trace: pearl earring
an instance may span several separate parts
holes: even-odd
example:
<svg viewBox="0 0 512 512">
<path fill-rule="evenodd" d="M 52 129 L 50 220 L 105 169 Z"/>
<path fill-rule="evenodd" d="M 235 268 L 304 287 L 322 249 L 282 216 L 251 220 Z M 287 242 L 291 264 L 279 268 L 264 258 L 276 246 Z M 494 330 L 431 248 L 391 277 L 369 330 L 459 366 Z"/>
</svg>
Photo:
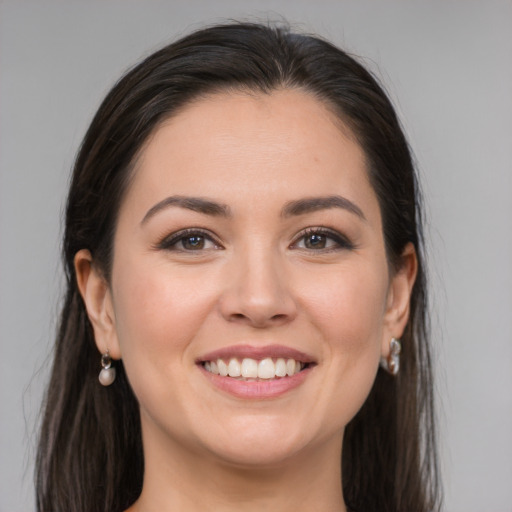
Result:
<svg viewBox="0 0 512 512">
<path fill-rule="evenodd" d="M 112 360 L 107 349 L 106 353 L 102 354 L 101 359 L 101 363 L 102 369 L 99 374 L 99 381 L 103 386 L 107 386 L 111 385 L 114 381 L 116 376 L 116 370 L 112 366 Z"/>
<path fill-rule="evenodd" d="M 382 367 L 392 375 L 395 376 L 398 374 L 400 367 L 400 360 L 401 344 L 399 340 L 393 337 L 390 342 L 390 352 L 387 358 L 382 357 L 380 361 L 381 368 Z"/>
</svg>

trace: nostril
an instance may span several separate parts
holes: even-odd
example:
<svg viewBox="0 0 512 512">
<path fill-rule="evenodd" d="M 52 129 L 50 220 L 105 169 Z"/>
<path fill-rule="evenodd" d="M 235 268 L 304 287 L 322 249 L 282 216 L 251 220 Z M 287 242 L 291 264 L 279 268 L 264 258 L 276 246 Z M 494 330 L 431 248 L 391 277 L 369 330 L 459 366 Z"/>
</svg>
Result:
<svg viewBox="0 0 512 512">
<path fill-rule="evenodd" d="M 226 321 L 233 323 L 246 324 L 259 328 L 267 326 L 275 326 L 284 324 L 292 320 L 296 314 L 296 309 L 294 301 L 289 297 L 285 297 L 281 296 L 276 293 L 265 292 L 237 287 L 230 287 L 225 292 L 219 302 L 219 311 Z"/>
<path fill-rule="evenodd" d="M 289 315 L 280 313 L 269 317 L 264 315 L 247 315 L 243 313 L 233 313 L 229 315 L 229 321 L 237 323 L 248 323 L 256 327 L 265 327 L 267 326 L 285 323 L 289 317 Z"/>
<path fill-rule="evenodd" d="M 247 317 L 246 316 L 240 313 L 234 313 L 231 315 L 231 319 L 234 320 L 243 320 Z"/>
</svg>

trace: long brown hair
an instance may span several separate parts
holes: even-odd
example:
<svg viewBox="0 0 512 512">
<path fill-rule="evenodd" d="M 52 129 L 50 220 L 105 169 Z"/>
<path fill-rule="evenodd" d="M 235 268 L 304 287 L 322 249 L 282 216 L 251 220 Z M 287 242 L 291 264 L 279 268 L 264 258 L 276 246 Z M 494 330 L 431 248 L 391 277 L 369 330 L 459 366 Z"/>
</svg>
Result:
<svg viewBox="0 0 512 512">
<path fill-rule="evenodd" d="M 431 366 L 428 338 L 426 283 L 423 255 L 420 198 L 410 150 L 390 101 L 373 76 L 351 56 L 320 38 L 293 33 L 282 27 L 235 23 L 203 29 L 161 49 L 130 70 L 110 91 L 90 125 L 76 159 L 67 202 L 63 254 L 67 287 L 55 348 L 53 370 L 46 395 L 36 467 L 37 505 L 39 512 L 120 512 L 133 504 L 141 490 L 144 466 L 138 405 L 125 374 L 122 361 L 116 362 L 117 376 L 115 384 L 105 389 L 96 381 L 100 365 L 92 330 L 77 287 L 73 261 L 77 250 L 88 249 L 108 282 L 111 273 L 113 237 L 118 210 L 132 174 L 133 164 L 149 135 L 165 120 L 198 96 L 220 90 L 246 90 L 267 93 L 280 88 L 298 88 L 309 92 L 335 112 L 343 123 L 350 127 L 365 153 L 369 177 L 380 203 L 387 254 L 391 268 L 399 267 L 402 250 L 411 241 L 418 254 L 418 275 L 412 293 L 410 318 L 402 339 L 401 371 L 396 379 L 380 369 L 368 399 L 345 431 L 342 462 L 343 490 L 347 506 L 356 511 L 424 512 L 438 510 L 439 502 Z"/>
</svg>

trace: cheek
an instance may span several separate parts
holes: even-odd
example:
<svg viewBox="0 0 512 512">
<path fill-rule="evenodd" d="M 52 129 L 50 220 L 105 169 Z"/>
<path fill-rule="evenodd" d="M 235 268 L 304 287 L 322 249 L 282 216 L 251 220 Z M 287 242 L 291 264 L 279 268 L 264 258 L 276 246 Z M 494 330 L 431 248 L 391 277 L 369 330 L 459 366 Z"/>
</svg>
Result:
<svg viewBox="0 0 512 512">
<path fill-rule="evenodd" d="M 352 267 L 347 265 L 347 267 L 327 272 L 324 276 L 318 275 L 312 276 L 304 285 L 302 296 L 305 302 L 304 307 L 311 316 L 311 321 L 322 335 L 331 342 L 327 346 L 333 352 L 331 356 L 341 356 L 356 355 L 371 349 L 379 348 L 387 297 L 387 282 L 385 278 L 386 273 L 375 266 Z"/>
<path fill-rule="evenodd" d="M 187 393 L 181 384 L 187 381 L 194 366 L 194 358 L 190 356 L 191 344 L 215 302 L 213 287 L 207 287 L 200 273 L 170 271 L 165 264 L 136 264 L 132 261 L 119 261 L 116 270 L 122 279 L 116 280 L 113 275 L 113 292 L 116 327 L 123 363 L 131 386 L 144 414 L 151 418 L 153 423 L 159 423 L 163 407 L 187 417 Z"/>
<path fill-rule="evenodd" d="M 375 378 L 380 357 L 387 289 L 386 274 L 373 265 L 362 268 L 341 268 L 322 279 L 317 275 L 313 286 L 308 286 L 309 290 L 306 308 L 310 314 L 309 322 L 314 325 L 319 344 L 323 341 L 323 356 L 324 368 L 322 386 L 323 393 L 319 400 L 319 406 L 324 411 L 319 416 L 334 417 L 333 425 L 345 425 L 353 418 L 368 396 Z"/>
<path fill-rule="evenodd" d="M 132 262 L 118 262 L 119 275 L 124 277 L 114 287 L 114 305 L 117 331 L 123 359 L 127 365 L 133 365 L 135 358 L 142 362 L 150 362 L 157 367 L 174 366 L 180 362 L 189 342 L 199 328 L 201 319 L 212 306 L 214 291 L 204 286 L 199 273 L 184 272 L 170 272 L 165 264 L 147 265 L 137 265 Z M 163 357 L 164 354 L 173 354 L 172 358 Z M 123 268 L 131 270 L 124 272 Z"/>
</svg>

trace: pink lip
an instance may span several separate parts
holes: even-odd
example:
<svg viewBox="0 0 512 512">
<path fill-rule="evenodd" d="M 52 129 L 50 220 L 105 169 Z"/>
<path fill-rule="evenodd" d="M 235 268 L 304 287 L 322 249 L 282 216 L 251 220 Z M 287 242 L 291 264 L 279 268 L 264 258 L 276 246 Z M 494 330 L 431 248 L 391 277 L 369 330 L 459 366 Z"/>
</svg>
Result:
<svg viewBox="0 0 512 512">
<path fill-rule="evenodd" d="M 281 396 L 299 386 L 308 376 L 313 369 L 309 367 L 290 377 L 285 377 L 268 380 L 250 381 L 244 381 L 229 377 L 225 377 L 206 371 L 202 365 L 197 366 L 208 380 L 217 388 L 233 396 L 238 398 L 260 400 L 274 398 Z"/>
<path fill-rule="evenodd" d="M 280 345 L 253 346 L 249 345 L 232 345 L 208 353 L 196 360 L 197 366 L 208 380 L 217 388 L 237 398 L 252 399 L 266 399 L 278 397 L 290 391 L 298 386 L 308 377 L 316 362 L 312 356 L 293 348 Z M 221 359 L 227 361 L 231 358 L 242 360 L 246 358 L 261 360 L 268 357 L 275 358 L 293 359 L 303 363 L 308 363 L 308 366 L 298 373 L 290 376 L 266 380 L 250 381 L 245 381 L 234 378 L 221 376 L 207 371 L 201 363 Z"/>
<path fill-rule="evenodd" d="M 305 353 L 292 348 L 279 345 L 256 346 L 246 345 L 235 345 L 226 347 L 208 353 L 196 360 L 197 363 L 208 361 L 214 361 L 218 359 L 228 360 L 233 357 L 238 359 L 249 358 L 257 360 L 261 360 L 268 357 L 275 358 L 290 358 L 303 363 L 314 363 L 315 361 L 313 357 Z"/>
</svg>

